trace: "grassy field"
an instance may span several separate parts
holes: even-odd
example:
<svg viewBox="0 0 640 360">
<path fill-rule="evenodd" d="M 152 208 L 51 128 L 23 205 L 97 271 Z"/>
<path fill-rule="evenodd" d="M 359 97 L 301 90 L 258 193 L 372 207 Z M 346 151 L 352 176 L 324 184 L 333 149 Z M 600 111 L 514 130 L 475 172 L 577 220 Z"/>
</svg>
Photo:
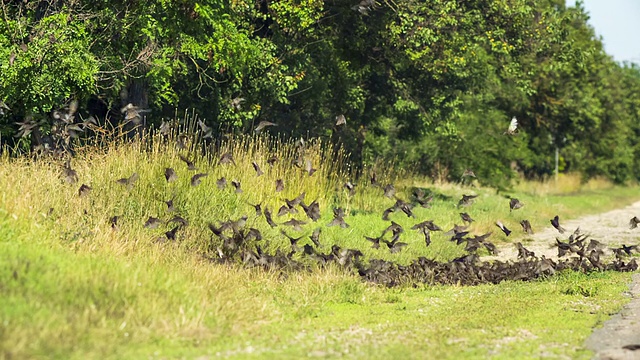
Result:
<svg viewBox="0 0 640 360">
<path fill-rule="evenodd" d="M 363 236 L 377 236 L 390 222 L 381 220 L 381 212 L 396 201 L 384 197 L 380 188 L 368 186 L 368 176 L 358 183 L 353 197 L 342 186 L 351 177 L 339 156 L 317 143 L 308 144 L 304 154 L 318 170 L 313 176 L 290 164 L 296 159 L 296 145 L 266 138 L 241 138 L 223 145 L 219 151 L 205 158 L 157 141 L 126 143 L 113 142 L 104 147 L 81 149 L 71 162 L 79 181 L 73 185 L 61 180 L 62 161 L 0 158 L 0 358 L 285 358 L 320 357 L 377 358 L 529 358 L 552 357 L 589 358 L 582 344 L 593 328 L 629 301 L 622 295 L 630 279 L 630 273 L 565 273 L 531 282 L 510 282 L 469 287 L 414 285 L 385 288 L 366 283 L 336 266 L 301 272 L 264 271 L 211 263 L 203 255 L 215 254 L 209 224 L 248 215 L 247 225 L 261 230 L 265 249 L 288 248 L 289 242 L 280 232 L 283 226 L 271 229 L 262 217 L 254 217 L 252 204 L 261 203 L 275 211 L 284 201 L 305 192 L 307 201 L 319 200 L 322 217 L 299 232 L 286 228 L 289 235 L 308 235 L 316 228 L 322 228 L 321 244 L 325 251 L 334 244 L 362 250 L 366 258 L 373 257 L 405 263 L 420 255 L 447 261 L 465 252 L 441 234 L 434 234 L 432 246 L 425 247 L 423 237 L 408 229 L 401 239 L 409 244 L 400 254 L 373 249 Z M 394 183 L 399 197 L 408 199 L 414 186 L 435 193 L 431 208 L 415 208 L 415 220 L 395 212 L 390 218 L 408 228 L 418 221 L 432 219 L 445 230 L 461 222 L 456 204 L 462 194 L 479 194 L 474 205 L 464 209 L 474 217 L 473 233 L 493 231 L 492 240 L 497 243 L 514 241 L 497 232 L 494 223 L 497 218 L 515 230 L 522 219 L 529 219 L 534 228 L 546 227 L 554 214 L 569 218 L 619 207 L 640 199 L 636 187 L 614 187 L 602 181 L 581 185 L 568 175 L 555 184 L 519 183 L 510 194 L 526 204 L 521 210 L 510 212 L 507 199 L 493 189 L 443 184 L 392 171 L 381 165 L 374 169 L 381 184 Z M 163 224 L 155 230 L 143 227 L 150 215 L 166 221 L 178 213 L 190 223 L 176 233 L 176 241 L 157 242 L 172 226 Z M 345 207 L 350 228 L 328 227 L 334 206 Z M 240 180 L 244 192 L 216 188 L 216 179 Z M 179 180 L 169 184 L 164 177 L 165 167 L 175 168 Z M 220 165 L 218 159 L 223 152 L 233 154 L 236 165 Z M 130 187 L 115 182 L 136 172 L 139 180 Z M 199 186 L 190 186 L 190 177 L 197 172 L 208 173 Z M 188 171 L 179 154 L 195 159 L 196 171 Z M 280 194 L 273 191 L 275 179 L 283 179 L 286 187 Z M 87 196 L 77 196 L 80 183 L 93 188 Z M 266 173 L 258 178 L 251 162 L 256 161 Z M 170 214 L 164 201 L 173 198 L 176 210 Z M 280 160 L 271 168 L 265 160 L 276 154 Z M 108 219 L 120 215 L 115 231 Z"/>
</svg>

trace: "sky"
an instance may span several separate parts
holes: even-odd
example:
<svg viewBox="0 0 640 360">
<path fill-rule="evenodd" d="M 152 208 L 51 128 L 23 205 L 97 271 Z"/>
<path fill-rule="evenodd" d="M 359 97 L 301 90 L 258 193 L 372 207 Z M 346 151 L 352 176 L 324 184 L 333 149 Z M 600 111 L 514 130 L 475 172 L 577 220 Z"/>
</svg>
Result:
<svg viewBox="0 0 640 360">
<path fill-rule="evenodd" d="M 583 0 L 584 7 L 590 16 L 589 24 L 594 27 L 597 35 L 602 37 L 605 50 L 608 54 L 612 55 L 614 60 L 619 62 L 628 61 L 640 64 L 640 0 Z M 573 6 L 576 0 L 566 0 L 567 6 Z"/>
</svg>

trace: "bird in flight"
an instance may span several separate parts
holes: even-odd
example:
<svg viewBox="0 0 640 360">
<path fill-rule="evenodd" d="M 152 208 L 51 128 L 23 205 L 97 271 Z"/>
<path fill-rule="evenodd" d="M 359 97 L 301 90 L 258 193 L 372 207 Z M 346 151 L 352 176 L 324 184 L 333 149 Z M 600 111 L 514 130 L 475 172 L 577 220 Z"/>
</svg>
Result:
<svg viewBox="0 0 640 360">
<path fill-rule="evenodd" d="M 518 122 L 515 116 L 511 119 L 511 121 L 507 130 L 505 133 L 505 134 L 510 135 L 515 135 L 517 131 L 518 123 Z"/>
</svg>

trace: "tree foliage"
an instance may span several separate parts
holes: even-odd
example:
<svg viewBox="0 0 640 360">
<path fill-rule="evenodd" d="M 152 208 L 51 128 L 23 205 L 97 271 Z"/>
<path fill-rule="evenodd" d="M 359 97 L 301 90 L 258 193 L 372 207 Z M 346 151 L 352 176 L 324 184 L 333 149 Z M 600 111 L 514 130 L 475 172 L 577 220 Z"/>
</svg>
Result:
<svg viewBox="0 0 640 360">
<path fill-rule="evenodd" d="M 588 16 L 581 4 L 566 8 L 564 0 L 446 0 L 393 2 L 386 0 L 279 0 L 129 1 L 44 0 L 24 2 L 2 2 L 4 20 L 0 25 L 0 99 L 10 108 L 0 120 L 3 134 L 14 134 L 25 116 L 49 119 L 52 111 L 77 98 L 84 112 L 96 111 L 86 104 L 99 102 L 112 111 L 105 115 L 118 119 L 120 108 L 128 103 L 151 109 L 151 123 L 173 114 L 175 108 L 193 108 L 217 132 L 250 131 L 257 122 L 267 120 L 280 125 L 270 129 L 288 136 L 323 136 L 346 147 L 356 164 L 365 165 L 383 157 L 436 177 L 457 181 L 466 168 L 472 168 L 484 183 L 504 186 L 518 171 L 529 177 L 547 176 L 554 170 L 554 152 L 560 152 L 562 171 L 579 171 L 588 176 L 604 176 L 620 182 L 638 178 L 640 94 L 640 72 L 636 65 L 614 63 L 587 22 Z M 519 118 L 518 135 L 504 136 L 512 116 Z M 345 115 L 347 125 L 335 126 L 338 115 Z"/>
</svg>

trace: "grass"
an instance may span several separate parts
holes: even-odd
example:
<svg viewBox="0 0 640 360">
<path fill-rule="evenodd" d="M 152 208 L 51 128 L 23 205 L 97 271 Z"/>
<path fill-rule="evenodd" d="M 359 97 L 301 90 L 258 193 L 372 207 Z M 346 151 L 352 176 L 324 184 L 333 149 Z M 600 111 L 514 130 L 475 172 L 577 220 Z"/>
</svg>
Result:
<svg viewBox="0 0 640 360">
<path fill-rule="evenodd" d="M 289 245 L 278 229 L 271 229 L 262 218 L 253 218 L 251 205 L 260 202 L 276 210 L 285 198 L 293 198 L 304 190 L 307 202 L 317 198 L 322 208 L 322 218 L 299 233 L 286 229 L 292 235 L 308 234 L 317 227 L 323 227 L 321 241 L 325 252 L 334 244 L 361 249 L 367 256 L 404 262 L 421 255 L 447 261 L 463 252 L 438 234 L 427 249 L 418 233 L 407 230 L 401 239 L 411 244 L 399 255 L 372 249 L 363 235 L 377 236 L 389 223 L 380 219 L 381 211 L 395 202 L 381 196 L 381 190 L 358 182 L 356 195 L 351 199 L 341 185 L 351 177 L 341 162 L 344 157 L 319 143 L 310 144 L 304 155 L 319 169 L 311 178 L 289 164 L 296 159 L 296 145 L 273 138 L 241 138 L 224 144 L 210 157 L 199 157 L 195 148 L 180 153 L 195 157 L 199 171 L 209 174 L 198 187 L 189 186 L 190 173 L 178 157 L 177 149 L 157 139 L 129 143 L 111 142 L 102 147 L 80 150 L 72 162 L 79 175 L 79 184 L 71 185 L 60 180 L 60 164 L 49 159 L 0 158 L 0 358 L 266 358 L 335 357 L 366 358 L 524 358 L 553 357 L 588 358 L 590 354 L 581 345 L 592 329 L 628 301 L 622 294 L 631 275 L 620 273 L 564 273 L 545 280 L 465 287 L 418 286 L 387 289 L 364 283 L 359 278 L 335 267 L 306 272 L 267 272 L 207 262 L 201 255 L 212 251 L 216 244 L 206 225 L 249 214 L 248 224 L 261 230 L 270 250 Z M 457 201 L 464 192 L 481 195 L 467 210 L 475 219 L 474 234 L 496 229 L 492 222 L 499 218 L 513 227 L 526 216 L 535 228 L 546 226 L 554 214 L 568 218 L 622 206 L 638 199 L 636 188 L 611 187 L 604 183 L 577 190 L 575 184 L 560 192 L 521 183 L 511 194 L 526 203 L 523 209 L 509 213 L 508 200 L 491 189 L 443 184 L 379 168 L 375 169 L 381 184 L 394 183 L 400 197 L 408 199 L 412 187 L 423 187 L 437 195 L 430 209 L 416 209 L 416 220 L 396 213 L 390 217 L 405 226 L 430 218 L 445 229 L 459 222 Z M 154 230 L 142 227 L 147 217 L 171 218 L 162 200 L 175 198 L 176 212 L 190 221 L 175 243 L 158 244 L 155 240 L 171 227 L 166 225 Z M 331 206 L 345 206 L 350 228 L 324 227 L 331 219 Z M 245 191 L 237 195 L 232 189 L 218 190 L 214 182 L 221 177 L 240 180 Z M 130 190 L 113 180 L 130 176 L 135 170 L 141 177 Z M 237 166 L 220 166 L 216 161 L 221 153 L 232 151 Z M 178 182 L 166 184 L 163 168 L 172 167 L 180 174 Z M 80 197 L 76 193 L 81 182 L 93 187 L 90 196 Z M 287 184 L 282 194 L 273 192 L 274 181 L 280 178 Z M 257 160 L 266 174 L 257 178 L 250 162 Z M 111 229 L 109 217 L 121 215 L 117 232 Z M 265 159 L 276 154 L 281 160 L 271 169 Z M 494 232 L 494 241 L 509 241 Z"/>
</svg>

